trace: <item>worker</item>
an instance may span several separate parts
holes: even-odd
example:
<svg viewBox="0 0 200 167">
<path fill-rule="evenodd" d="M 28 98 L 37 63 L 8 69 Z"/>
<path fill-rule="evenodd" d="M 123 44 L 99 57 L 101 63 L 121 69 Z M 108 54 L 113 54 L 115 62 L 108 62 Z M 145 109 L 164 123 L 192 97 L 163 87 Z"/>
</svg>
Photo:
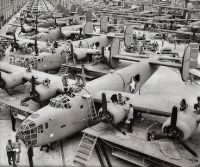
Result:
<svg viewBox="0 0 200 167">
<path fill-rule="evenodd" d="M 184 111 L 188 108 L 188 104 L 187 104 L 185 99 L 182 99 L 180 103 L 180 111 Z"/>
<path fill-rule="evenodd" d="M 16 123 L 17 113 L 15 111 L 11 110 L 10 109 L 11 121 L 12 125 L 12 129 L 15 133 L 16 130 L 15 125 L 16 127 Z"/>
<path fill-rule="evenodd" d="M 15 167 L 16 166 L 15 161 L 15 154 L 13 148 L 14 150 L 13 144 L 11 139 L 8 140 L 8 145 L 7 143 L 6 148 L 8 160 L 9 165 L 12 165 L 11 160 L 13 161 L 13 166 Z"/>
<path fill-rule="evenodd" d="M 164 45 L 164 39 L 162 39 L 162 48 Z"/>
<path fill-rule="evenodd" d="M 32 146 L 28 146 L 28 150 L 27 153 L 29 162 L 29 166 L 32 167 L 33 167 L 33 159 L 34 153 L 33 155 L 33 150 Z M 27 142 L 27 144 L 28 144 L 28 143 Z"/>
<path fill-rule="evenodd" d="M 79 44 L 79 48 L 82 48 L 82 41 L 80 41 Z"/>
<path fill-rule="evenodd" d="M 57 41 L 53 41 L 55 42 L 53 44 L 54 48 L 58 48 L 58 44 Z"/>
<path fill-rule="evenodd" d="M 126 103 L 124 99 L 124 98 L 121 93 L 118 93 L 118 104 L 124 105 Z"/>
<path fill-rule="evenodd" d="M 43 81 L 43 85 L 48 88 L 49 88 L 50 82 L 51 81 L 47 78 Z"/>
<path fill-rule="evenodd" d="M 20 143 L 19 138 L 20 137 L 16 136 L 16 142 L 13 144 L 14 146 L 16 158 L 16 163 L 19 163 L 20 161 L 21 145 L 21 141 Z"/>
<path fill-rule="evenodd" d="M 49 46 L 51 45 L 49 40 L 47 38 L 46 43 L 46 45 Z"/>
<path fill-rule="evenodd" d="M 198 96 L 197 99 L 197 103 L 194 104 L 195 113 L 200 114 L 200 96 Z"/>
<path fill-rule="evenodd" d="M 134 115 L 134 108 L 132 104 L 129 104 L 128 116 L 126 121 L 127 121 L 128 126 L 127 129 L 128 127 L 127 131 L 131 133 L 132 133 L 133 129 L 133 125 L 134 121 L 133 123 Z"/>
</svg>

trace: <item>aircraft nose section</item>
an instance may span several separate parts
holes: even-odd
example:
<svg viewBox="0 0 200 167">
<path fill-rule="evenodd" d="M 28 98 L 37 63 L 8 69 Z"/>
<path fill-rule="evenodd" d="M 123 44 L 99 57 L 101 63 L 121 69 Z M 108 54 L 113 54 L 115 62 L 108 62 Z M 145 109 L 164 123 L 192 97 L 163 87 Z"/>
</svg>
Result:
<svg viewBox="0 0 200 167">
<path fill-rule="evenodd" d="M 16 136 L 23 141 L 25 145 L 31 145 L 33 146 L 37 144 L 37 128 L 35 122 L 31 121 L 33 120 L 26 119 L 21 125 L 18 130 Z"/>
</svg>

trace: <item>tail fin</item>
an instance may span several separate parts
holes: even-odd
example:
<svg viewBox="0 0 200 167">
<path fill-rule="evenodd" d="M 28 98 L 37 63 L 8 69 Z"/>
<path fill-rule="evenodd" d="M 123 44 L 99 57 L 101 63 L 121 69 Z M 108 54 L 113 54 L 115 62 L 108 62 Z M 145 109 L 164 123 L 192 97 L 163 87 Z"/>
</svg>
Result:
<svg viewBox="0 0 200 167">
<path fill-rule="evenodd" d="M 126 47 L 130 47 L 133 42 L 133 34 L 132 36 L 133 32 L 133 28 L 130 24 L 128 27 L 127 25 L 124 35 L 124 43 Z"/>
<path fill-rule="evenodd" d="M 86 22 L 91 22 L 92 18 L 92 12 L 91 11 L 87 11 L 86 16 Z"/>
<path fill-rule="evenodd" d="M 108 17 L 107 16 L 103 16 L 100 21 L 100 32 L 103 33 L 107 33 L 108 31 Z"/>
<path fill-rule="evenodd" d="M 86 22 L 85 27 L 84 25 L 83 34 L 85 35 L 94 33 L 93 32 L 93 26 L 91 22 Z"/>
<path fill-rule="evenodd" d="M 120 51 L 120 39 L 116 38 L 114 38 L 109 50 L 110 51 L 109 55 L 104 54 L 106 55 L 104 55 L 107 63 L 110 67 L 114 68 L 114 69 L 118 67 L 119 63 L 119 59 L 114 59 L 113 56 L 119 55 Z"/>
<path fill-rule="evenodd" d="M 197 43 L 192 43 L 190 44 L 186 47 L 186 48 L 184 52 L 182 61 L 181 76 L 183 81 L 187 81 L 189 77 L 189 70 L 192 68 L 197 68 L 198 61 L 197 58 L 198 58 L 199 46 Z"/>
</svg>

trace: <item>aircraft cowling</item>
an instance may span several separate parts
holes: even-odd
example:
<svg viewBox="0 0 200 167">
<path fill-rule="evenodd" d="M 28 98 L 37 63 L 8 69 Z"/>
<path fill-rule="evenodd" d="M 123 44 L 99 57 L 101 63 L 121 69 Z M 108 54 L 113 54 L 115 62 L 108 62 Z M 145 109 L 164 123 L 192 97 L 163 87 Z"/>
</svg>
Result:
<svg viewBox="0 0 200 167">
<path fill-rule="evenodd" d="M 105 122 L 112 123 L 110 124 L 115 124 L 115 125 L 121 122 L 127 115 L 126 111 L 124 109 L 121 105 L 108 103 L 107 108 L 107 112 L 103 112 L 102 107 L 99 111 L 99 115 L 100 119 L 101 120 Z"/>
<path fill-rule="evenodd" d="M 196 120 L 194 116 L 194 115 L 182 112 L 179 112 L 178 114 L 178 118 L 176 124 L 176 126 L 181 133 L 182 133 L 180 138 L 185 140 L 189 138 L 196 129 L 198 125 Z M 166 133 L 168 127 L 170 126 L 171 122 L 171 118 L 168 118 L 164 123 L 162 127 L 162 132 L 165 133 Z"/>
<path fill-rule="evenodd" d="M 77 61 L 78 60 L 79 61 L 85 59 L 87 56 L 87 52 L 88 52 L 86 48 L 80 48 L 76 50 L 74 50 L 74 55 Z"/>
<path fill-rule="evenodd" d="M 56 94 L 58 89 L 56 86 L 51 85 L 48 87 L 46 87 L 42 84 L 37 86 L 36 87 L 35 89 L 39 96 L 37 97 L 40 99 L 36 99 L 41 102 L 48 100 L 53 97 L 57 95 Z"/>
<path fill-rule="evenodd" d="M 3 72 L 1 72 L 0 81 L 0 86 L 3 90 L 4 88 L 8 89 L 13 88 L 20 85 L 24 84 L 23 73 L 21 72 L 16 72 L 11 74 Z"/>
</svg>

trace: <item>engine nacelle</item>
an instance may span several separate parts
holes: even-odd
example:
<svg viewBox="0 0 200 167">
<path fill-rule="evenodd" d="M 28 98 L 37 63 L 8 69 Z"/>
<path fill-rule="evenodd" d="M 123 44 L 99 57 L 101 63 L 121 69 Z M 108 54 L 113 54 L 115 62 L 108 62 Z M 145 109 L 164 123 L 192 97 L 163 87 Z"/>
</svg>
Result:
<svg viewBox="0 0 200 167">
<path fill-rule="evenodd" d="M 24 76 L 22 72 L 16 72 L 9 74 L 10 73 L 1 72 L 1 77 L 0 81 L 2 83 L 0 84 L 2 89 L 4 88 L 8 89 L 13 88 L 20 85 L 24 84 L 23 76 Z"/>
<path fill-rule="evenodd" d="M 189 138 L 196 129 L 198 125 L 197 122 L 197 121 L 193 115 L 191 114 L 186 113 L 182 112 L 179 112 L 178 114 L 176 126 L 181 132 L 182 134 L 181 133 L 181 138 L 185 140 Z M 170 126 L 171 122 L 171 118 L 168 118 L 164 123 L 162 127 L 162 132 L 164 133 L 166 132 L 168 127 Z"/>
<path fill-rule="evenodd" d="M 85 48 L 79 48 L 75 50 L 74 51 L 74 55 L 76 59 L 76 60 L 80 61 L 86 58 L 87 58 L 87 56 L 88 50 Z"/>
<path fill-rule="evenodd" d="M 108 103 L 107 108 L 108 111 L 106 113 L 102 111 L 102 107 L 99 111 L 99 115 L 100 119 L 105 120 L 105 121 L 113 124 L 117 124 L 121 122 L 127 115 L 127 113 L 123 108 L 121 105 L 116 104 Z"/>
</svg>

